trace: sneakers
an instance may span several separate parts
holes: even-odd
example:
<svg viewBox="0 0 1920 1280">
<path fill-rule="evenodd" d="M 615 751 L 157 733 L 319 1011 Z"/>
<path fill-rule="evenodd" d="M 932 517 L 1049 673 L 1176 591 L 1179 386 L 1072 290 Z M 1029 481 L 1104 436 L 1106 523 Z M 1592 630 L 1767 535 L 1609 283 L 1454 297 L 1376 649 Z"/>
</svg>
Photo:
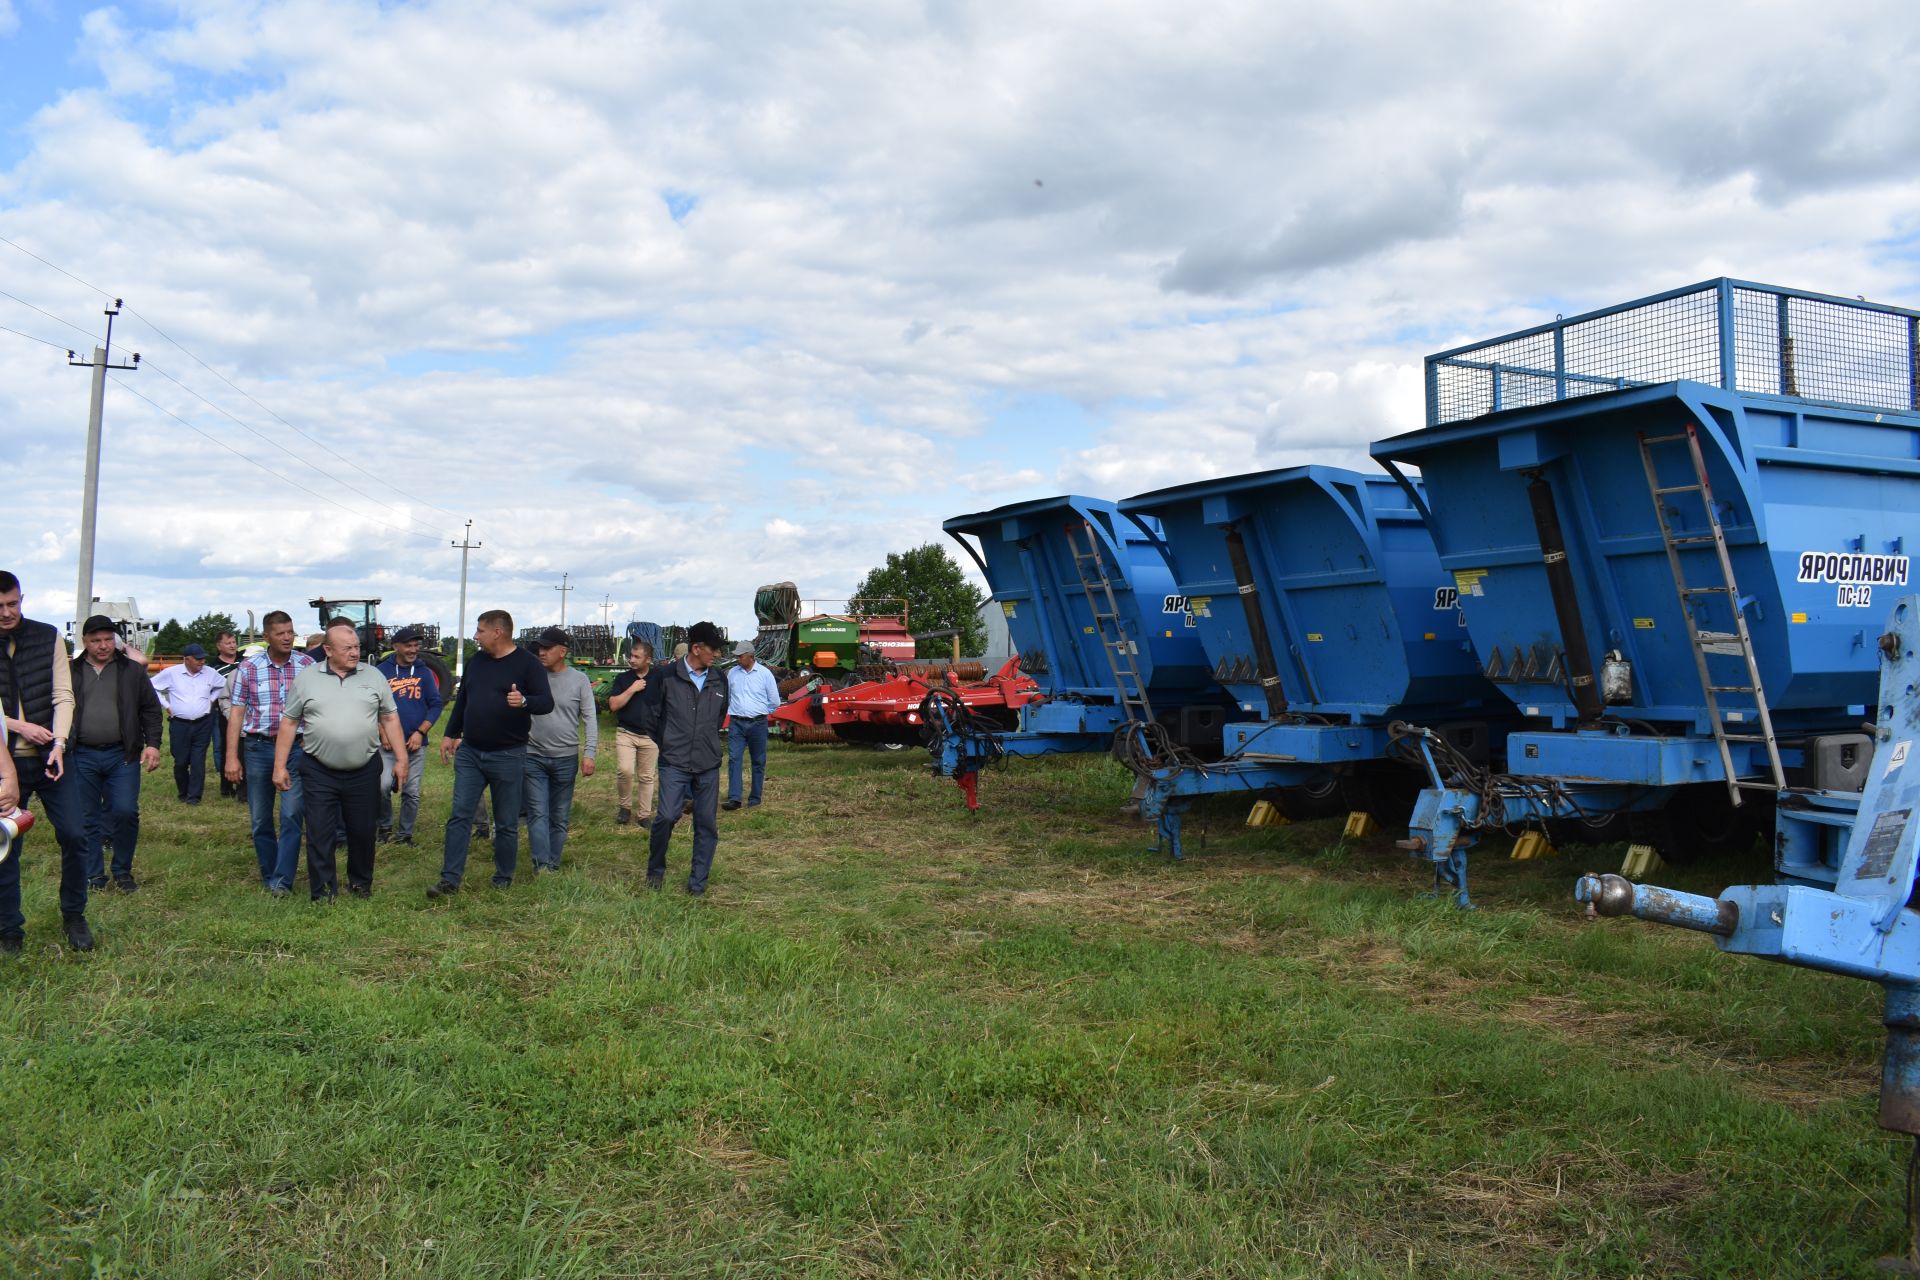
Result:
<svg viewBox="0 0 1920 1280">
<path fill-rule="evenodd" d="M 760 807 L 762 801 L 758 799 L 750 799 L 745 806 L 748 808 Z"/>
<path fill-rule="evenodd" d="M 623 826 L 629 825 L 632 819 L 631 810 L 626 807 L 621 807 L 618 811 L 616 817 L 616 825 Z"/>
<path fill-rule="evenodd" d="M 398 846 L 412 846 L 415 840 L 411 834 L 393 836 L 391 843 Z"/>
<path fill-rule="evenodd" d="M 110 881 L 107 876 L 103 875 L 102 876 L 90 878 L 88 882 L 88 886 L 91 891 L 104 891 L 109 887 Z"/>
<path fill-rule="evenodd" d="M 14 929 L 0 931 L 0 954 L 15 955 L 20 954 L 23 948 L 24 938 L 22 931 Z"/>
<path fill-rule="evenodd" d="M 276 899 L 283 899 L 289 896 L 290 892 L 289 887 L 282 885 L 271 885 L 266 887 L 266 892 L 272 897 Z"/>
<path fill-rule="evenodd" d="M 657 892 L 663 888 L 664 878 L 664 874 L 660 875 L 649 875 L 646 880 L 647 888 L 652 891 Z"/>
<path fill-rule="evenodd" d="M 511 877 L 504 878 L 496 876 L 491 881 L 491 887 L 496 890 L 504 891 L 511 888 L 513 882 Z"/>
<path fill-rule="evenodd" d="M 376 832 L 376 845 L 386 845 L 393 842 L 393 834 L 391 828 L 381 827 Z"/>
<path fill-rule="evenodd" d="M 471 838 L 476 839 L 486 839 L 491 838 L 491 825 L 487 823 L 475 823 L 472 829 Z"/>
<path fill-rule="evenodd" d="M 734 811 L 741 808 L 741 802 L 736 799 L 729 799 L 723 803 L 722 808 L 727 811 Z"/>
<path fill-rule="evenodd" d="M 371 885 L 355 884 L 350 883 L 347 890 L 351 896 L 362 899 L 370 899 L 372 895 Z"/>
<path fill-rule="evenodd" d="M 558 873 L 561 868 L 557 865 L 552 865 L 544 863 L 534 863 L 534 874 L 537 876 Z"/>
<path fill-rule="evenodd" d="M 71 914 L 63 916 L 63 928 L 69 944 L 75 951 L 88 952 L 94 949 L 94 938 L 83 915 Z"/>
<path fill-rule="evenodd" d="M 456 883 L 444 878 L 426 890 L 426 896 L 431 900 L 435 900 L 453 895 L 458 892 L 459 887 Z"/>
<path fill-rule="evenodd" d="M 114 877 L 114 887 L 122 893 L 135 893 L 138 889 L 138 884 L 130 873 Z"/>
</svg>

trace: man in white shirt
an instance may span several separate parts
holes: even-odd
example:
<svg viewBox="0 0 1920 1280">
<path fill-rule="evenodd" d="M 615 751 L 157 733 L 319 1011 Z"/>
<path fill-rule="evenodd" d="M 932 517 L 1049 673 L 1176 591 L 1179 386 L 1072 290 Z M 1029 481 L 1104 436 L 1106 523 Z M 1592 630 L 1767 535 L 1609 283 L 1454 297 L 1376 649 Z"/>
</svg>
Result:
<svg viewBox="0 0 1920 1280">
<path fill-rule="evenodd" d="M 751 643 L 742 640 L 735 649 L 736 665 L 727 672 L 730 715 L 727 732 L 729 764 L 728 797 L 722 807 L 730 811 L 741 808 L 743 754 L 751 757 L 751 789 L 746 802 L 748 808 L 761 804 L 766 761 L 769 713 L 780 705 L 777 683 L 771 671 L 758 662 Z"/>
<path fill-rule="evenodd" d="M 218 702 L 225 696 L 226 682 L 218 672 L 208 665 L 204 648 L 195 642 L 184 646 L 182 664 L 165 668 L 151 682 L 170 720 L 169 734 L 175 785 L 179 798 L 188 805 L 198 805 L 202 798 L 208 750 L 212 742 Z"/>
</svg>

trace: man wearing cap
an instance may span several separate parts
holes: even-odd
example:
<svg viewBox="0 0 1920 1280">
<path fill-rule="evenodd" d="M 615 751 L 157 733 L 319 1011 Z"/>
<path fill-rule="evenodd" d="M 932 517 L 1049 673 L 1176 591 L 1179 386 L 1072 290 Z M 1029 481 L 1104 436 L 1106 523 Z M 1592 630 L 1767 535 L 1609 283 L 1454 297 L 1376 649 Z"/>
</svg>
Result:
<svg viewBox="0 0 1920 1280">
<path fill-rule="evenodd" d="M 237 637 L 232 631 L 222 631 L 216 639 L 215 651 L 208 659 L 209 665 L 221 678 L 224 687 L 217 703 L 213 727 L 213 766 L 219 777 L 219 793 L 221 797 L 237 796 L 242 804 L 246 802 L 244 786 L 227 780 L 224 774 L 227 723 L 232 709 L 231 696 L 234 674 L 241 660 Z"/>
<path fill-rule="evenodd" d="M 491 796 L 493 815 L 494 888 L 509 888 L 517 865 L 518 822 L 527 769 L 526 755 L 533 717 L 553 710 L 554 702 L 545 668 L 532 654 L 514 644 L 512 616 L 506 610 L 488 610 L 477 617 L 474 639 L 478 650 L 467 664 L 441 744 L 442 759 L 454 762 L 455 774 L 450 818 L 447 822 L 441 879 L 426 892 L 431 900 L 457 893 L 465 872 L 474 817 L 483 789 Z"/>
<path fill-rule="evenodd" d="M 294 650 L 294 627 L 288 612 L 277 610 L 267 613 L 262 621 L 267 649 L 242 661 L 234 673 L 224 776 L 231 782 L 246 784 L 253 842 L 264 888 L 276 898 L 287 895 L 297 868 L 304 812 L 300 744 L 296 738 L 286 764 L 291 787 L 278 790 L 272 777 L 284 703 L 299 671 L 314 664 L 310 657 Z M 276 832 L 274 810 L 275 796 L 279 797 L 279 824 Z"/>
<path fill-rule="evenodd" d="M 169 718 L 169 735 L 176 793 L 188 805 L 200 804 L 205 778 L 207 755 L 218 713 L 217 705 L 225 693 L 225 680 L 208 664 L 204 647 L 191 642 L 182 649 L 183 663 L 165 668 L 152 680 L 153 688 Z"/>
<path fill-rule="evenodd" d="M 716 625 L 702 620 L 688 629 L 687 657 L 671 662 L 661 674 L 661 713 L 658 733 L 660 794 L 657 813 L 651 830 L 647 880 L 650 888 L 660 890 L 664 881 L 667 847 L 684 807 L 691 801 L 693 822 L 693 846 L 687 893 L 695 897 L 703 896 L 717 844 L 717 807 L 721 751 L 719 733 L 729 711 L 728 683 L 710 667 L 725 645 Z"/>
<path fill-rule="evenodd" d="M 395 786 L 395 754 L 383 746 L 378 842 L 411 845 L 418 812 L 426 742 L 443 706 L 443 697 L 436 674 L 420 661 L 422 637 L 417 629 L 406 626 L 393 637 L 394 651 L 377 666 L 380 673 L 386 677 L 399 714 L 399 726 L 408 764 L 402 784 Z M 393 796 L 396 789 L 401 795 L 397 825 L 395 820 Z"/>
<path fill-rule="evenodd" d="M 653 818 L 657 773 L 658 746 L 654 739 L 658 731 L 662 684 L 652 670 L 654 647 L 645 640 L 635 639 L 629 644 L 628 669 L 614 678 L 609 689 L 608 708 L 616 715 L 616 736 L 617 826 L 633 822 L 650 827 Z"/>
<path fill-rule="evenodd" d="M 69 664 L 74 700 L 73 741 L 68 752 L 76 812 L 91 815 L 105 807 L 112 844 L 112 875 L 115 888 L 130 893 L 138 889 L 132 870 L 138 840 L 140 771 L 152 772 L 159 766 L 163 722 L 160 704 L 144 665 L 116 651 L 117 634 L 113 620 L 94 614 L 82 626 L 83 653 Z M 106 872 L 99 829 L 92 829 L 87 842 L 86 869 L 92 887 L 105 888 Z"/>
<path fill-rule="evenodd" d="M 553 710 L 533 716 L 526 759 L 525 802 L 529 835 L 529 851 L 536 875 L 559 870 L 569 828 L 576 773 L 594 776 L 598 731 L 598 717 L 590 678 L 569 663 L 570 637 L 565 630 L 549 626 L 535 641 L 535 653 L 546 673 L 553 700 Z M 584 762 L 580 759 L 584 725 Z"/>
<path fill-rule="evenodd" d="M 748 808 L 761 804 L 767 751 L 768 715 L 780 705 L 777 683 L 771 671 L 758 661 L 751 642 L 742 641 L 734 649 L 736 664 L 727 674 L 730 715 L 728 731 L 729 783 L 725 809 L 732 811 L 741 808 L 742 756 L 750 753 L 752 770 L 751 790 L 746 801 Z"/>
<path fill-rule="evenodd" d="M 306 667 L 297 674 L 285 702 L 275 744 L 273 784 L 284 793 L 293 786 L 288 763 L 297 735 L 303 734 L 301 768 L 307 843 L 310 897 L 314 901 L 332 901 L 339 891 L 335 850 L 342 831 L 346 835 L 348 892 L 362 898 L 371 896 L 375 857 L 375 830 L 380 807 L 383 744 L 394 760 L 394 776 L 404 785 L 409 759 L 401 734 L 396 702 L 387 679 L 377 668 L 359 662 L 359 636 L 351 622 L 336 619 L 325 633 L 326 662 Z"/>
<path fill-rule="evenodd" d="M 60 906 L 69 942 L 78 950 L 91 950 L 92 940 L 84 919 L 88 890 L 85 862 L 87 816 L 72 804 L 74 789 L 68 776 L 66 755 L 73 714 L 71 671 L 66 645 L 54 625 L 23 617 L 21 584 L 14 574 L 0 569 L 0 709 L 4 714 L 8 758 L 16 776 L 14 804 L 24 805 L 36 794 L 60 850 Z M 24 943 L 19 881 L 26 843 L 23 835 L 0 865 L 0 954 L 19 954 Z"/>
</svg>

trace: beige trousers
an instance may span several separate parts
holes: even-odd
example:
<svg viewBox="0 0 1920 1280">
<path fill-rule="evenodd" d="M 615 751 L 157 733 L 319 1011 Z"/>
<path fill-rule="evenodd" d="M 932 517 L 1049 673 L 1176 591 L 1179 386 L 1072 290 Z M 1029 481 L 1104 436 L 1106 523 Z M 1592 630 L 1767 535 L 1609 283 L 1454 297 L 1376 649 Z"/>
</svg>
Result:
<svg viewBox="0 0 1920 1280">
<path fill-rule="evenodd" d="M 635 823 L 649 823 L 654 815 L 657 774 L 658 746 L 652 739 L 624 729 L 617 729 L 615 745 L 618 807 L 631 809 Z"/>
</svg>

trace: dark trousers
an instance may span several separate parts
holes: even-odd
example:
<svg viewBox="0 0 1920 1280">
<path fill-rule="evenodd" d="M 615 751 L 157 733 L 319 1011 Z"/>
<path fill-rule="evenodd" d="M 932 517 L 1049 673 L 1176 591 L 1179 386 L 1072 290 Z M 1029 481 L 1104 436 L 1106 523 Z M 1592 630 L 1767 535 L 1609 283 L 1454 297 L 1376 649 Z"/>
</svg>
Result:
<svg viewBox="0 0 1920 1280">
<path fill-rule="evenodd" d="M 18 776 L 21 806 L 26 806 L 30 798 L 39 798 L 39 818 L 49 824 L 60 851 L 61 871 L 59 897 L 62 914 L 82 915 L 87 905 L 88 889 L 84 855 L 88 819 L 71 804 L 75 789 L 69 774 L 55 781 L 46 777 L 43 757 L 15 757 L 14 762 Z M 0 862 L 0 932 L 20 930 L 26 922 L 21 910 L 20 878 L 28 837 L 16 841 L 6 859 Z"/>
<path fill-rule="evenodd" d="M 205 780 L 207 756 L 216 718 L 212 713 L 199 719 L 185 720 L 176 717 L 170 722 L 169 735 L 176 792 L 185 800 L 196 802 L 201 798 Z"/>
<path fill-rule="evenodd" d="M 698 895 L 704 892 L 717 845 L 717 809 L 719 794 L 719 766 L 697 773 L 663 763 L 659 767 L 659 796 L 656 815 L 650 834 L 648 878 L 656 881 L 664 876 L 667 850 L 673 830 L 688 800 L 692 798 L 693 844 L 687 892 Z"/>
<path fill-rule="evenodd" d="M 139 831 L 139 797 L 142 767 L 138 758 L 128 761 L 121 746 L 103 747 L 69 744 L 66 760 L 67 786 L 74 792 L 70 800 L 78 814 L 91 816 L 106 811 L 102 822 L 85 821 L 85 870 L 91 881 L 101 881 L 108 871 L 103 858 L 103 834 L 111 836 L 113 847 L 112 874 L 117 878 L 131 875 Z"/>
<path fill-rule="evenodd" d="M 747 718 L 732 717 L 728 726 L 729 779 L 727 799 L 731 802 L 741 801 L 743 753 L 751 759 L 751 789 L 747 802 L 757 805 L 761 802 L 766 765 L 768 734 L 768 722 L 765 716 Z"/>
<path fill-rule="evenodd" d="M 490 793 L 493 815 L 494 885 L 510 885 L 517 865 L 518 822 L 524 791 L 526 768 L 525 745 L 495 750 L 479 750 L 464 744 L 454 754 L 454 782 L 451 814 L 445 832 L 442 878 L 455 885 L 461 884 L 468 858 L 471 830 L 483 790 Z"/>
<path fill-rule="evenodd" d="M 375 862 L 375 832 L 380 803 L 381 759 L 375 754 L 362 765 L 350 770 L 335 770 L 321 763 L 309 754 L 303 754 L 299 767 L 303 791 L 310 893 L 316 899 L 338 895 L 335 848 L 343 830 L 345 834 L 348 882 L 353 886 L 371 889 Z"/>
</svg>

